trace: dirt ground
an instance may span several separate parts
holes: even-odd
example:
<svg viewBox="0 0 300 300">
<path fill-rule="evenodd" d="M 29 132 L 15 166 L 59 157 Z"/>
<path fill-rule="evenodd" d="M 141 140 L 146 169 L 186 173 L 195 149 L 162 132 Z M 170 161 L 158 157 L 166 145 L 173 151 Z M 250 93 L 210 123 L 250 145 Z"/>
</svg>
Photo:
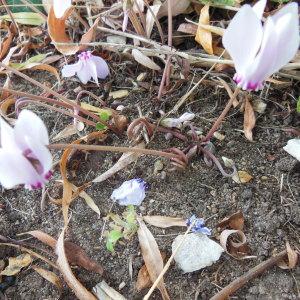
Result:
<svg viewBox="0 0 300 300">
<path fill-rule="evenodd" d="M 109 285 L 118 290 L 121 283 L 126 283 L 120 291 L 127 299 L 142 299 L 143 293 L 137 293 L 134 288 L 137 273 L 143 263 L 137 237 L 117 246 L 114 256 L 106 250 L 104 240 L 100 242 L 103 220 L 111 206 L 110 196 L 113 190 L 126 180 L 136 177 L 142 177 L 149 185 L 146 198 L 138 209 L 138 213 L 144 215 L 154 215 L 175 216 L 187 218 L 193 214 L 208 220 L 206 225 L 213 229 L 213 236 L 217 235 L 216 224 L 225 217 L 239 210 L 243 211 L 245 218 L 245 233 L 251 249 L 251 254 L 258 258 L 238 261 L 224 253 L 218 262 L 200 271 L 184 275 L 173 263 L 165 277 L 165 283 L 172 299 L 208 299 L 220 289 L 262 261 L 270 257 L 274 251 L 284 250 L 286 240 L 295 247 L 300 248 L 299 230 L 300 220 L 300 164 L 282 149 L 290 136 L 281 129 L 299 125 L 300 121 L 295 114 L 288 114 L 287 104 L 295 108 L 296 102 L 290 93 L 295 93 L 299 86 L 295 85 L 292 92 L 290 87 L 285 90 L 277 90 L 272 87 L 264 100 L 267 104 L 267 109 L 263 114 L 257 115 L 257 125 L 254 131 L 254 142 L 247 141 L 242 133 L 243 125 L 243 117 L 238 109 L 233 109 L 219 131 L 226 136 L 223 141 L 213 139 L 217 157 L 225 156 L 234 160 L 238 169 L 246 171 L 253 176 L 253 180 L 245 184 L 237 184 L 230 178 L 224 178 L 216 168 L 207 167 L 201 156 L 194 159 L 187 169 L 181 172 L 168 172 L 168 160 L 144 156 L 121 172 L 102 183 L 93 185 L 85 191 L 95 200 L 101 211 L 101 219 L 80 199 L 75 200 L 71 207 L 72 216 L 67 238 L 83 247 L 89 256 L 101 264 L 105 270 L 104 277 L 78 268 L 73 271 L 79 279 L 89 290 L 104 278 Z M 0 195 L 0 232 L 3 236 L 19 239 L 16 235 L 30 230 L 39 229 L 57 237 L 63 226 L 63 222 L 60 207 L 48 202 L 44 210 L 40 209 L 41 191 L 29 191 L 19 188 L 14 190 L 2 191 Z M 235 294 L 233 299 L 298 299 L 300 286 L 300 265 L 294 271 L 282 270 L 277 267 L 272 268 L 262 276 L 251 281 Z M 226 94 L 220 87 L 203 84 L 188 102 L 180 110 L 178 115 L 186 111 L 191 111 L 197 115 L 193 122 L 206 133 L 212 122 L 220 113 L 228 98 Z M 8 299 L 76 299 L 73 293 L 65 286 L 62 294 L 30 268 L 17 275 L 15 284 L 4 291 Z M 131 120 L 138 116 L 136 104 L 139 104 L 144 115 L 156 119 L 160 108 L 167 112 L 188 89 L 190 82 L 185 82 L 176 92 L 164 98 L 163 102 L 155 103 L 148 91 L 143 90 L 131 91 L 129 97 L 120 102 L 126 107 L 123 113 Z M 71 160 L 81 161 L 75 177 L 70 176 L 70 180 L 76 184 L 82 184 L 93 179 L 115 163 L 121 154 L 99 153 L 76 153 Z M 71 121 L 70 118 L 31 105 L 27 108 L 37 111 L 46 123 L 52 138 Z M 170 255 L 172 240 L 180 233 L 177 228 L 164 230 L 149 226 L 156 239 L 161 250 Z M 182 148 L 187 145 L 177 141 L 166 141 L 164 136 L 158 134 L 150 144 L 148 148 L 163 149 L 176 145 Z M 34 87 L 14 77 L 13 88 L 39 94 Z M 112 80 L 112 89 L 125 88 L 132 88 L 132 84 L 123 77 Z M 105 144 L 129 145 L 126 136 L 119 138 L 111 133 Z M 20 254 L 17 250 L 3 245 L 0 249 L 0 259 Z M 71 91 L 80 84 L 73 78 L 63 83 L 62 89 Z M 49 185 L 49 193 L 54 197 L 62 196 L 53 179 Z M 164 165 L 163 173 L 154 174 L 154 162 L 160 159 Z M 103 88 L 102 83 L 100 88 L 88 88 L 92 92 L 101 96 Z M 51 77 L 44 73 L 42 78 L 35 73 L 38 79 L 43 82 L 50 81 Z M 122 213 L 125 208 L 115 205 L 112 212 Z M 129 260 L 133 262 L 133 279 L 129 275 Z M 160 299 L 160 294 L 156 290 L 150 299 Z M 60 178 L 59 170 L 55 168 L 54 180 Z M 59 159 L 61 153 L 53 152 L 55 159 Z M 72 98 L 76 96 L 74 92 L 67 95 Z M 41 246 L 32 239 L 28 242 Z M 83 101 L 95 103 L 86 97 Z M 51 269 L 43 263 L 36 262 L 42 266 Z M 261 94 L 255 93 L 252 97 L 257 98 Z M 107 100 L 110 106 L 114 100 Z"/>
</svg>

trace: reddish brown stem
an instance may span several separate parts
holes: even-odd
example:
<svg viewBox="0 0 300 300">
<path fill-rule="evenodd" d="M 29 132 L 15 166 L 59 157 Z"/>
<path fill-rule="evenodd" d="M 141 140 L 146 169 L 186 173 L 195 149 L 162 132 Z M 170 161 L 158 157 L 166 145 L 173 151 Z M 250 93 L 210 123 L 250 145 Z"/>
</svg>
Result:
<svg viewBox="0 0 300 300">
<path fill-rule="evenodd" d="M 168 153 L 163 151 L 150 149 L 146 149 L 134 147 L 122 147 L 112 146 L 94 145 L 90 145 L 70 144 L 52 144 L 47 146 L 50 149 L 55 149 L 59 150 L 69 148 L 80 150 L 93 151 L 98 151 L 117 152 L 126 153 L 131 152 L 143 154 L 148 155 L 159 156 L 169 158 L 179 158 L 179 156 L 173 153 Z"/>
<path fill-rule="evenodd" d="M 221 123 L 225 117 L 232 106 L 233 103 L 237 95 L 240 90 L 241 89 L 237 87 L 234 92 L 232 96 L 229 100 L 227 104 L 221 114 L 215 122 L 212 127 L 203 140 L 203 142 L 208 141 L 210 140 L 216 130 L 218 130 L 219 127 Z"/>
<path fill-rule="evenodd" d="M 277 256 L 272 257 L 256 266 L 248 271 L 247 273 L 236 279 L 224 288 L 211 298 L 209 299 L 212 300 L 224 300 L 226 299 L 235 292 L 242 287 L 251 280 L 255 278 L 261 274 L 268 269 L 272 267 L 280 261 L 285 258 L 287 254 L 287 250 L 285 250 L 275 255 Z"/>
</svg>

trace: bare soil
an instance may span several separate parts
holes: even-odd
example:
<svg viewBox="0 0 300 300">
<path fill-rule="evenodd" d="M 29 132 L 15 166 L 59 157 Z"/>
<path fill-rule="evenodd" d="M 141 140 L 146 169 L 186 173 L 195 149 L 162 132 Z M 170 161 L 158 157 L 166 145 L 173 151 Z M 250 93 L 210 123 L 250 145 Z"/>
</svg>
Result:
<svg viewBox="0 0 300 300">
<path fill-rule="evenodd" d="M 165 277 L 166 285 L 172 299 L 208 299 L 220 289 L 262 261 L 270 257 L 274 251 L 282 251 L 287 240 L 295 247 L 300 248 L 299 230 L 300 220 L 300 164 L 282 149 L 290 137 L 281 129 L 300 125 L 297 115 L 288 113 L 288 106 L 295 107 L 295 100 L 290 96 L 291 90 L 280 91 L 272 88 L 265 98 L 267 105 L 266 112 L 258 116 L 257 125 L 254 131 L 254 142 L 247 141 L 241 131 L 243 127 L 243 117 L 238 109 L 232 109 L 219 131 L 226 136 L 223 141 L 213 139 L 217 157 L 225 156 L 234 160 L 238 169 L 246 171 L 253 176 L 253 180 L 245 184 L 237 184 L 230 178 L 223 177 L 217 169 L 207 167 L 201 156 L 194 159 L 187 169 L 181 172 L 168 172 L 168 160 L 158 158 L 164 163 L 164 173 L 154 174 L 154 164 L 157 158 L 143 156 L 136 163 L 102 183 L 93 185 L 85 191 L 95 200 L 101 211 L 101 219 L 80 199 L 75 200 L 71 207 L 72 216 L 67 238 L 83 247 L 90 257 L 102 264 L 105 270 L 104 278 L 109 285 L 118 290 L 121 283 L 126 283 L 120 292 L 128 299 L 142 299 L 143 293 L 137 293 L 134 287 L 138 271 L 143 264 L 137 237 L 118 245 L 114 255 L 107 251 L 103 239 L 100 243 L 101 232 L 104 223 L 103 219 L 109 211 L 112 204 L 110 198 L 112 191 L 124 181 L 136 177 L 142 177 L 150 186 L 147 196 L 137 212 L 143 215 L 154 215 L 175 216 L 187 218 L 193 214 L 208 219 L 207 226 L 213 229 L 213 236 L 217 236 L 216 225 L 221 219 L 239 210 L 243 211 L 245 218 L 245 232 L 251 248 L 251 254 L 258 258 L 247 260 L 236 260 L 224 253 L 217 263 L 200 271 L 184 275 L 173 263 Z M 0 195 L 0 235 L 18 239 L 17 234 L 31 230 L 39 229 L 57 237 L 63 226 L 62 214 L 59 206 L 48 202 L 43 212 L 40 207 L 41 191 L 29 191 L 19 188 L 14 190 L 2 191 Z M 300 266 L 293 270 L 282 270 L 277 267 L 272 268 L 262 276 L 250 282 L 235 294 L 235 299 L 299 299 L 300 277 Z M 52 285 L 31 269 L 26 269 L 16 276 L 16 283 L 4 291 L 8 299 L 76 299 L 66 285 L 62 294 Z M 228 97 L 221 88 L 203 84 L 197 92 L 180 110 L 178 115 L 186 111 L 193 111 L 196 115 L 193 123 L 207 131 L 226 103 Z M 190 82 L 186 82 L 175 92 L 165 97 L 161 103 L 156 103 L 150 92 L 146 90 L 131 91 L 129 98 L 120 101 L 126 108 L 123 113 L 131 120 L 138 116 L 136 105 L 139 104 L 144 115 L 155 119 L 159 116 L 158 109 L 168 111 L 188 89 Z M 71 158 L 80 162 L 75 176 L 70 175 L 70 180 L 79 185 L 93 179 L 115 163 L 121 154 L 101 153 L 77 153 Z M 72 123 L 71 119 L 30 104 L 28 108 L 38 112 L 48 126 L 51 138 L 68 124 Z M 161 250 L 170 255 L 172 241 L 180 232 L 174 229 L 164 230 L 149 226 L 157 241 Z M 89 289 L 102 280 L 101 276 L 75 267 L 74 272 L 79 280 Z M 177 141 L 166 141 L 164 135 L 157 135 L 148 148 L 163 149 L 176 145 L 182 148 L 187 145 Z M 132 88 L 132 83 L 117 71 L 111 82 L 112 90 L 120 88 Z M 38 94 L 41 92 L 22 80 L 13 77 L 13 88 Z M 17 249 L 1 245 L 0 250 L 0 259 L 18 255 Z M 106 143 L 128 145 L 126 135 L 120 138 L 111 133 Z M 53 179 L 48 187 L 51 195 L 58 198 L 61 194 L 61 190 Z M 74 78 L 63 83 L 62 90 L 73 91 L 79 84 Z M 51 77 L 44 73 L 35 73 L 35 77 L 42 82 L 52 81 Z M 103 94 L 103 83 L 99 88 L 91 85 L 90 91 L 98 95 Z M 125 208 L 114 205 L 113 212 L 121 214 Z M 129 261 L 133 262 L 133 279 L 129 275 Z M 160 299 L 160 294 L 156 290 L 151 299 Z M 59 170 L 55 168 L 54 180 L 60 178 Z M 61 153 L 55 151 L 54 156 L 57 161 Z M 41 246 L 42 245 L 29 238 L 28 242 Z M 67 95 L 74 99 L 76 94 L 71 92 Z M 52 268 L 40 262 L 35 262 L 46 268 Z M 85 98 L 84 101 L 95 104 L 91 99 Z M 151 82 L 151 75 L 149 71 L 147 81 Z M 256 93 L 252 97 L 259 98 L 260 94 Z M 293 92 L 297 91 L 298 87 L 294 85 Z M 108 100 L 110 106 L 113 100 Z"/>
</svg>

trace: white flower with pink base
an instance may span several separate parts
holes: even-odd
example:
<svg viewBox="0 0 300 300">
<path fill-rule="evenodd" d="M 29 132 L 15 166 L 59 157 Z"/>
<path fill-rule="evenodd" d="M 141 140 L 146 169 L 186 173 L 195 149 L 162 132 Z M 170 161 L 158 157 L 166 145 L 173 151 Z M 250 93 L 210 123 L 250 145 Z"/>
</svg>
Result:
<svg viewBox="0 0 300 300">
<path fill-rule="evenodd" d="M 38 189 L 43 187 L 48 181 L 52 174 L 51 170 L 52 164 L 52 157 L 50 152 L 46 146 L 49 144 L 49 139 L 47 130 L 44 123 L 37 115 L 32 112 L 24 109 L 20 114 L 13 129 L 6 121 L 0 118 L 1 147 L 0 150 L 0 183 L 5 188 L 10 189 L 20 184 L 24 184 L 26 189 Z"/>
<path fill-rule="evenodd" d="M 243 6 L 234 17 L 225 31 L 222 42 L 225 48 L 228 52 L 233 60 L 235 66 L 236 72 L 234 79 L 238 85 L 245 90 L 257 90 L 262 89 L 265 80 L 284 66 L 295 56 L 299 46 L 299 29 L 298 6 L 295 2 L 288 4 L 273 15 L 268 17 L 262 26 L 262 17 L 267 0 L 261 0 L 252 7 L 247 4 Z"/>
</svg>

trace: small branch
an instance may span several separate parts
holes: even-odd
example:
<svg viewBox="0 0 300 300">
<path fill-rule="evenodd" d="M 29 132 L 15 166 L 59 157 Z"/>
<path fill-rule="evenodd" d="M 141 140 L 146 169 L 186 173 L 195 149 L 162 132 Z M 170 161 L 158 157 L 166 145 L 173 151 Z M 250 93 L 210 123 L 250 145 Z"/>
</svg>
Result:
<svg viewBox="0 0 300 300">
<path fill-rule="evenodd" d="M 77 150 L 96 151 L 118 152 L 125 153 L 131 152 L 143 154 L 148 155 L 164 157 L 169 158 L 173 158 L 180 157 L 177 155 L 172 153 L 168 153 L 163 151 L 150 149 L 145 149 L 134 147 L 121 147 L 113 146 L 91 145 L 69 144 L 52 144 L 47 146 L 50 149 L 56 149 L 58 150 L 70 148 Z"/>
<path fill-rule="evenodd" d="M 247 273 L 236 279 L 224 288 L 211 298 L 209 299 L 212 300 L 222 300 L 226 299 L 235 292 L 242 287 L 251 280 L 255 278 L 261 274 L 268 269 L 272 267 L 276 264 L 281 260 L 285 258 L 287 254 L 287 250 L 285 250 L 276 255 L 276 256 L 272 257 L 256 266 L 248 271 Z"/>
<path fill-rule="evenodd" d="M 221 123 L 225 117 L 232 106 L 235 99 L 237 95 L 240 90 L 241 89 L 237 87 L 234 92 L 232 96 L 229 100 L 227 104 L 221 114 L 215 122 L 212 127 L 203 140 L 204 141 L 209 141 L 213 135 L 216 130 L 218 130 L 219 127 Z"/>
</svg>

